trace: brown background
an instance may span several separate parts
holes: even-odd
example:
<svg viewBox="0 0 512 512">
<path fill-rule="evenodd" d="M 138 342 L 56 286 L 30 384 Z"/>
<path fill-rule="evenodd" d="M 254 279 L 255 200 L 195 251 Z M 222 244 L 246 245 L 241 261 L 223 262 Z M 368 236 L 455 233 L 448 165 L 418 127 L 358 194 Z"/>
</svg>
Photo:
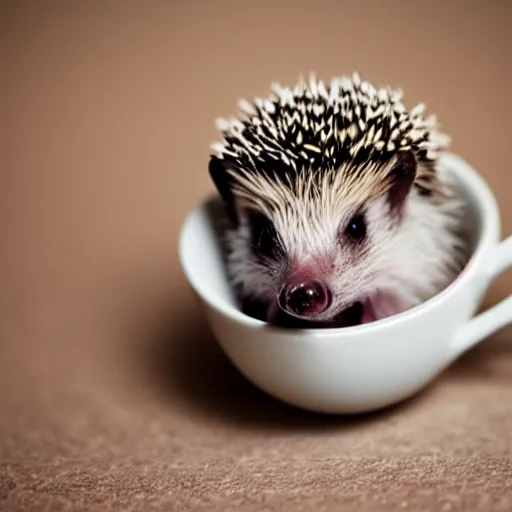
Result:
<svg viewBox="0 0 512 512">
<path fill-rule="evenodd" d="M 355 71 L 374 82 L 405 88 L 407 105 L 424 100 L 453 138 L 453 149 L 480 170 L 495 192 L 502 212 L 504 235 L 512 232 L 510 145 L 512 68 L 509 2 L 461 2 L 205 1 L 2 3 L 0 14 L 1 249 L 0 254 L 0 506 L 5 510 L 266 510 L 512 510 L 512 329 L 506 329 L 462 359 L 424 393 L 400 407 L 365 418 L 349 419 L 320 418 L 287 408 L 254 389 L 231 368 L 213 342 L 179 268 L 176 255 L 177 234 L 185 213 L 213 189 L 205 169 L 216 116 L 233 113 L 238 97 L 265 94 L 271 81 L 291 82 L 313 69 L 323 78 Z M 512 278 L 505 274 L 491 287 L 488 305 L 510 293 Z"/>
</svg>

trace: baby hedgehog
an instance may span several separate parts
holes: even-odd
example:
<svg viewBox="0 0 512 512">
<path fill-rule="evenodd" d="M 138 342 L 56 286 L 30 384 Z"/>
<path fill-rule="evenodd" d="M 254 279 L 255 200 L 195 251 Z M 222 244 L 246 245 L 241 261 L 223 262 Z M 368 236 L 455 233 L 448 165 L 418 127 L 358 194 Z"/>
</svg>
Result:
<svg viewBox="0 0 512 512">
<path fill-rule="evenodd" d="M 466 239 L 462 231 L 464 211 L 449 177 L 438 165 L 438 154 L 449 145 L 449 138 L 439 132 L 435 116 L 424 117 L 425 106 L 421 104 L 408 111 L 402 103 L 403 91 L 375 87 L 355 74 L 350 77 L 335 78 L 327 85 L 313 75 L 290 88 L 273 83 L 269 97 L 239 102 L 240 117 L 216 121 L 223 141 L 213 144 L 209 172 L 225 208 L 230 223 L 225 236 L 228 275 L 244 312 L 272 324 L 309 327 L 338 327 L 374 321 L 406 310 L 437 294 L 455 278 L 466 262 Z"/>
</svg>

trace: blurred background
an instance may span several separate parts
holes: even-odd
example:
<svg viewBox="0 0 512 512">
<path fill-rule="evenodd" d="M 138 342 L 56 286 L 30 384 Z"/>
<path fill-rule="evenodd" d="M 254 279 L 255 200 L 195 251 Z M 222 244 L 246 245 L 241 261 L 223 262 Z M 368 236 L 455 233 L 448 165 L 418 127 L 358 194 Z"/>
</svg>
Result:
<svg viewBox="0 0 512 512">
<path fill-rule="evenodd" d="M 75 510 L 95 503 L 134 507 L 147 496 L 180 510 L 220 507 L 233 497 L 220 483 L 230 479 L 241 510 L 250 510 L 255 488 L 273 493 L 269 507 L 285 503 L 294 492 L 304 492 L 303 502 L 320 506 L 313 481 L 328 483 L 340 469 L 332 454 L 362 457 L 472 456 L 501 461 L 511 453 L 512 408 L 512 330 L 505 329 L 454 366 L 426 396 L 398 413 L 389 413 L 356 425 L 347 420 L 334 426 L 278 405 L 245 383 L 217 351 L 177 262 L 177 237 L 185 214 L 213 189 L 207 170 L 210 143 L 216 138 L 214 118 L 235 113 L 238 98 L 266 94 L 271 81 L 290 83 L 313 70 L 322 79 L 355 71 L 376 84 L 404 88 L 406 105 L 424 101 L 453 139 L 452 149 L 477 168 L 493 189 L 502 212 L 503 235 L 512 232 L 511 172 L 509 163 L 512 4 L 505 1 L 278 1 L 170 1 L 2 2 L 0 9 L 0 199 L 2 247 L 0 253 L 0 470 L 0 501 L 10 510 L 34 510 L 51 503 L 74 504 Z M 397 504 L 433 472 L 427 462 L 417 480 L 400 480 L 401 470 L 389 466 L 353 472 L 366 486 L 377 485 L 373 498 Z M 503 498 L 478 481 L 481 467 L 466 471 L 469 504 Z M 511 293 L 512 278 L 505 274 L 491 287 L 486 306 Z M 510 466 L 493 467 L 502 493 L 510 491 Z M 258 485 L 242 476 L 261 471 L 276 471 Z M 403 486 L 378 487 L 383 475 L 393 474 Z M 448 490 L 429 500 L 448 500 Z M 448 475 L 437 484 L 451 489 Z M 457 467 L 446 465 L 446 474 L 457 474 Z M 340 483 L 338 499 L 348 499 Z M 214 460 L 215 468 L 202 472 Z"/>
</svg>

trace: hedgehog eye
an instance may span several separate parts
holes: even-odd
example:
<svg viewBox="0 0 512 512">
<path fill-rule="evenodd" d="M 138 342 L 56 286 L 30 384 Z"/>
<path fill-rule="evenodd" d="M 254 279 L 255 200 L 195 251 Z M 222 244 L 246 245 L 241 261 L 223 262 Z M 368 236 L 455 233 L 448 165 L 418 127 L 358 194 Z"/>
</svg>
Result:
<svg viewBox="0 0 512 512">
<path fill-rule="evenodd" d="M 282 249 L 278 235 L 272 222 L 267 216 L 258 212 L 251 212 L 249 215 L 249 220 L 251 232 L 252 246 L 255 252 L 260 256 L 269 258 L 276 257 L 282 250 Z"/>
<path fill-rule="evenodd" d="M 364 214 L 360 213 L 356 213 L 350 220 L 345 229 L 346 235 L 352 239 L 358 241 L 363 239 L 366 235 L 367 231 L 366 220 Z"/>
</svg>

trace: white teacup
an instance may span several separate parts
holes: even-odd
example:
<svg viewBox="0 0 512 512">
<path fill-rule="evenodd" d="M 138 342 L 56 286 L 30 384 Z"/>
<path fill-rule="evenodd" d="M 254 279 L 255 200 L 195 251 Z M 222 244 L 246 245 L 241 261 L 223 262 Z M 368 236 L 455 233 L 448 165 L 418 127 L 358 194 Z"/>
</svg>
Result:
<svg viewBox="0 0 512 512">
<path fill-rule="evenodd" d="M 474 316 L 492 280 L 512 265 L 512 236 L 500 243 L 500 219 L 496 201 L 487 184 L 471 166 L 454 154 L 445 154 L 440 161 L 455 177 L 461 192 L 468 201 L 473 218 L 468 220 L 476 225 L 476 237 L 473 254 L 465 269 L 450 286 L 433 298 L 403 313 L 367 324 L 353 327 L 297 330 L 274 327 L 243 314 L 239 309 L 226 278 L 223 259 L 207 200 L 191 212 L 184 223 L 180 237 L 180 258 L 184 273 L 203 306 L 212 332 L 231 361 L 251 381 L 262 390 L 282 401 L 300 408 L 323 413 L 358 413 L 371 411 L 400 402 L 421 390 L 460 355 L 488 336 L 512 321 L 512 296 L 479 315 Z"/>
</svg>

